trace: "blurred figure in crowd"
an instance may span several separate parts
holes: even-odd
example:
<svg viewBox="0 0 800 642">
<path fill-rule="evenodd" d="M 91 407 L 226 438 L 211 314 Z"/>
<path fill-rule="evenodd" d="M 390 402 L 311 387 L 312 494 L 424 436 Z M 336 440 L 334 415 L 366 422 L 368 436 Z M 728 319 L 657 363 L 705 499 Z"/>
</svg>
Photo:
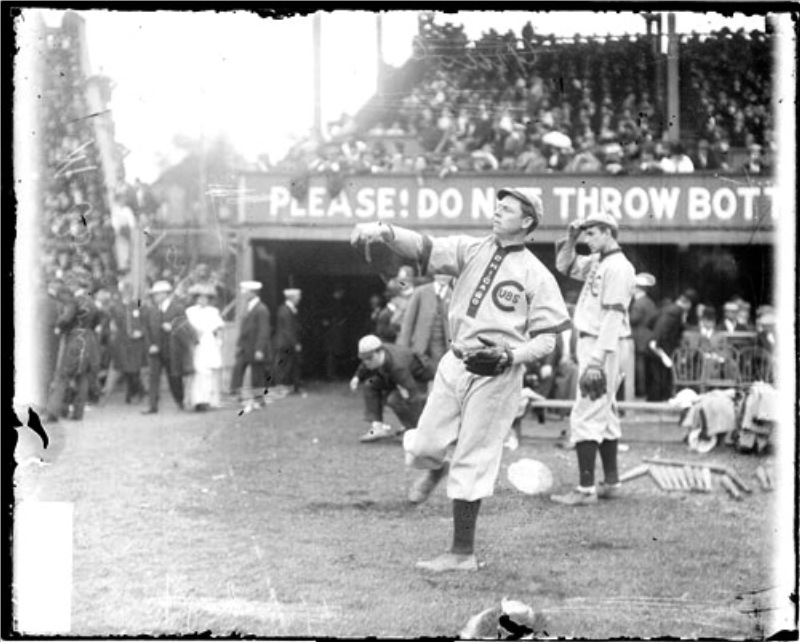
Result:
<svg viewBox="0 0 800 642">
<path fill-rule="evenodd" d="M 343 369 L 348 360 L 347 347 L 347 332 L 348 316 L 345 301 L 345 290 L 340 284 L 336 284 L 331 295 L 331 299 L 325 309 L 321 311 L 321 326 L 325 373 L 328 380 L 336 380 L 342 375 Z"/>
<path fill-rule="evenodd" d="M 106 402 L 114 388 L 115 380 L 119 375 L 124 379 L 126 389 L 125 404 L 135 403 L 144 398 L 145 391 L 141 378 L 141 370 L 144 366 L 147 353 L 144 336 L 144 319 L 138 303 L 133 297 L 133 285 L 126 281 L 121 281 L 119 287 L 120 296 L 111 307 L 110 312 L 112 323 L 111 354 L 112 368 L 109 373 L 105 388 L 105 398 Z"/>
<path fill-rule="evenodd" d="M 635 352 L 635 397 L 646 397 L 646 383 L 649 378 L 647 369 L 649 349 L 648 345 L 652 337 L 652 331 L 649 325 L 651 320 L 657 313 L 656 304 L 648 294 L 646 289 L 655 285 L 655 277 L 647 273 L 636 274 L 634 294 L 629 313 L 630 322 Z"/>
<path fill-rule="evenodd" d="M 285 298 L 284 303 L 279 306 L 277 313 L 275 341 L 275 373 L 278 384 L 288 389 L 288 393 L 301 393 L 300 376 L 300 361 L 302 349 L 301 325 L 298 315 L 298 307 L 302 297 L 301 289 L 287 288 L 283 292 Z"/>
<path fill-rule="evenodd" d="M 160 396 L 161 372 L 165 371 L 171 394 L 176 404 L 182 410 L 184 406 L 184 374 L 186 362 L 185 345 L 183 339 L 184 329 L 178 326 L 185 321 L 185 307 L 173 293 L 172 285 L 167 281 L 156 281 L 150 291 L 151 303 L 144 308 L 145 322 L 145 341 L 148 350 L 149 376 L 149 407 L 143 414 L 157 414 Z"/>
<path fill-rule="evenodd" d="M 394 343 L 397 337 L 397 330 L 392 323 L 392 313 L 383 294 L 375 294 L 370 297 L 369 303 L 370 307 L 370 317 L 371 333 L 377 336 L 385 343 Z"/>
<path fill-rule="evenodd" d="M 198 283 L 191 288 L 189 294 L 194 297 L 194 304 L 186 309 L 186 317 L 197 336 L 197 343 L 193 353 L 193 371 L 189 391 L 190 402 L 196 411 L 205 411 L 211 408 L 219 408 L 221 399 L 221 386 L 222 352 L 221 335 L 224 323 L 219 310 L 213 305 L 216 295 L 216 289 L 210 284 Z"/>
<path fill-rule="evenodd" d="M 246 411 L 265 406 L 264 396 L 270 375 L 272 361 L 270 316 L 268 308 L 261 300 L 259 293 L 263 285 L 257 281 L 244 281 L 239 284 L 240 293 L 246 305 L 242 315 L 235 351 L 235 360 L 231 377 L 231 395 L 235 396 Z M 246 369 L 250 371 L 252 398 L 245 399 L 242 388 Z"/>
<path fill-rule="evenodd" d="M 739 320 L 739 304 L 734 301 L 729 301 L 724 304 L 723 311 L 723 318 L 719 326 L 720 331 L 730 333 L 747 331 L 747 327 L 741 324 Z"/>
<path fill-rule="evenodd" d="M 407 347 L 429 358 L 434 368 L 438 366 L 439 361 L 450 347 L 450 342 L 448 316 L 450 299 L 452 292 L 452 277 L 448 275 L 435 275 L 433 282 L 422 285 L 415 289 L 408 304 L 396 345 Z"/>
<path fill-rule="evenodd" d="M 651 376 L 647 390 L 647 401 L 664 401 L 672 397 L 673 385 L 671 357 L 680 344 L 689 313 L 692 307 L 694 292 L 687 290 L 679 296 L 675 302 L 665 306 L 651 319 L 653 334 L 649 344 L 650 352 L 650 368 Z"/>
<path fill-rule="evenodd" d="M 56 331 L 61 337 L 58 362 L 51 394 L 48 400 L 47 417 L 49 421 L 58 421 L 59 418 L 69 416 L 77 421 L 82 419 L 88 396 L 91 379 L 96 376 L 99 369 L 100 353 L 98 340 L 94 330 L 98 322 L 98 315 L 96 306 L 88 291 L 89 285 L 89 276 L 81 274 L 75 276 L 73 281 L 61 288 L 59 312 L 56 323 Z M 72 412 L 70 416 L 67 400 L 67 393 L 70 386 L 76 390 L 72 402 Z"/>
</svg>

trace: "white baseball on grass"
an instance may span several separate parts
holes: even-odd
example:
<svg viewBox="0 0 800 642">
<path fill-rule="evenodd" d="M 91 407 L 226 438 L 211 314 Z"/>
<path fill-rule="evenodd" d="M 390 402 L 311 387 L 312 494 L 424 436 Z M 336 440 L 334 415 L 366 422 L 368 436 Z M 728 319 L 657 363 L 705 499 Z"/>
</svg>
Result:
<svg viewBox="0 0 800 642">
<path fill-rule="evenodd" d="M 539 461 L 531 459 L 520 459 L 509 466 L 507 473 L 508 479 L 512 486 L 524 494 L 535 495 L 541 494 L 549 491 L 553 485 L 553 475 L 549 468 L 543 463 Z"/>
</svg>

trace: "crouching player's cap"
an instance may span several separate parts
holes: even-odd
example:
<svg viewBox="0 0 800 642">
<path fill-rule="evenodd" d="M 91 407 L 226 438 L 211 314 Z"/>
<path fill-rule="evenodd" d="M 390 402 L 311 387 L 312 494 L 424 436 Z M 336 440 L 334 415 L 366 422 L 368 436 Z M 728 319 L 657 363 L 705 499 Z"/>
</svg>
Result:
<svg viewBox="0 0 800 642">
<path fill-rule="evenodd" d="M 541 222 L 543 215 L 543 205 L 540 197 L 533 190 L 525 188 L 521 188 L 503 187 L 498 191 L 497 198 L 501 199 L 507 196 L 511 196 L 518 200 L 526 206 L 530 208 L 534 222 L 528 231 L 529 233 L 534 231 Z M 523 212 L 527 215 L 529 213 Z"/>
<path fill-rule="evenodd" d="M 374 335 L 366 335 L 359 341 L 358 350 L 359 357 L 367 356 L 382 348 L 383 345 L 380 339 Z"/>
</svg>

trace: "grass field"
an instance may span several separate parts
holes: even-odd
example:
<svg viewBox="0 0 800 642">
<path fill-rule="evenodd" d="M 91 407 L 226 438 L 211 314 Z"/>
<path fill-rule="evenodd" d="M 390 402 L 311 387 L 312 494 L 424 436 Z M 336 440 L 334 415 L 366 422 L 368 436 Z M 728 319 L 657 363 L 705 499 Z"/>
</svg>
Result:
<svg viewBox="0 0 800 642">
<path fill-rule="evenodd" d="M 451 536 L 450 504 L 440 487 L 425 505 L 413 507 L 404 500 L 413 473 L 404 468 L 401 442 L 358 443 L 363 429 L 360 398 L 349 395 L 345 384 L 312 386 L 307 397 L 292 396 L 242 417 L 233 408 L 204 414 L 178 412 L 167 399 L 160 415 L 141 417 L 141 408 L 116 404 L 89 410 L 84 421 L 47 427 L 53 443 L 45 455 L 49 466 L 27 465 L 16 473 L 17 498 L 24 501 L 62 501 L 74 504 L 73 635 L 177 634 L 209 631 L 272 637 L 368 636 L 389 637 L 455 636 L 470 616 L 508 597 L 525 602 L 545 615 L 549 636 L 761 638 L 769 628 L 769 612 L 752 613 L 754 605 L 764 609 L 762 589 L 770 588 L 774 536 L 772 495 L 758 490 L 736 503 L 720 488 L 709 494 L 660 492 L 647 476 L 626 484 L 625 498 L 582 508 L 557 506 L 543 497 L 522 496 L 505 480 L 507 465 L 525 456 L 541 460 L 552 469 L 558 487 L 575 483 L 574 454 L 554 447 L 563 423 L 550 419 L 543 425 L 526 418 L 520 449 L 506 453 L 495 497 L 483 501 L 476 549 L 482 568 L 475 574 L 431 576 L 415 570 L 414 562 L 446 550 Z M 727 462 L 749 481 L 762 458 L 739 455 L 721 446 L 705 457 L 688 452 L 674 421 L 632 421 L 625 427 L 629 451 L 620 455 L 623 472 L 654 456 Z M 23 428 L 22 456 L 36 451 L 28 430 Z"/>
</svg>

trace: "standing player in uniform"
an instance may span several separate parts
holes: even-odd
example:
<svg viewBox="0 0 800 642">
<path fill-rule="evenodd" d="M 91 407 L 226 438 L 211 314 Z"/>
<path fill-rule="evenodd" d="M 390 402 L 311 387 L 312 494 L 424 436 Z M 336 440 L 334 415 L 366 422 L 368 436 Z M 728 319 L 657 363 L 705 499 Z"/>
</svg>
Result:
<svg viewBox="0 0 800 642">
<path fill-rule="evenodd" d="M 397 254 L 417 262 L 420 274 L 446 274 L 457 277 L 448 314 L 452 347 L 440 360 L 434 383 L 416 430 L 407 432 L 404 441 L 407 464 L 427 471 L 413 485 L 408 498 L 414 503 L 423 503 L 448 471 L 447 494 L 452 501 L 454 530 L 451 551 L 431 560 L 418 562 L 416 567 L 433 572 L 478 570 L 474 549 L 475 530 L 481 499 L 492 496 L 505 442 L 519 402 L 525 365 L 552 351 L 557 333 L 570 326 L 569 316 L 553 274 L 524 246 L 525 238 L 535 230 L 543 215 L 541 199 L 522 190 L 501 188 L 493 217 L 493 233 L 483 238 L 460 236 L 435 238 L 383 223 L 357 224 L 350 238 L 354 245 L 366 243 L 368 260 L 370 243 L 384 243 Z"/>
<path fill-rule="evenodd" d="M 609 498 L 618 494 L 620 486 L 617 467 L 618 442 L 621 435 L 620 421 L 617 410 L 616 395 L 621 379 L 619 358 L 621 339 L 630 335 L 629 310 L 635 284 L 635 270 L 622 252 L 617 240 L 618 224 L 614 217 L 605 213 L 596 213 L 582 220 L 572 221 L 568 227 L 568 238 L 557 246 L 556 267 L 565 275 L 584 282 L 574 315 L 574 332 L 578 334 L 577 347 L 579 392 L 570 417 L 570 437 L 575 446 L 579 468 L 579 487 L 565 494 L 550 496 L 553 502 L 570 505 L 596 504 L 598 497 Z M 602 462 L 605 483 L 596 489 L 594 475 L 598 449 Z M 575 246 L 582 233 L 591 252 L 590 256 L 577 256 Z"/>
</svg>

